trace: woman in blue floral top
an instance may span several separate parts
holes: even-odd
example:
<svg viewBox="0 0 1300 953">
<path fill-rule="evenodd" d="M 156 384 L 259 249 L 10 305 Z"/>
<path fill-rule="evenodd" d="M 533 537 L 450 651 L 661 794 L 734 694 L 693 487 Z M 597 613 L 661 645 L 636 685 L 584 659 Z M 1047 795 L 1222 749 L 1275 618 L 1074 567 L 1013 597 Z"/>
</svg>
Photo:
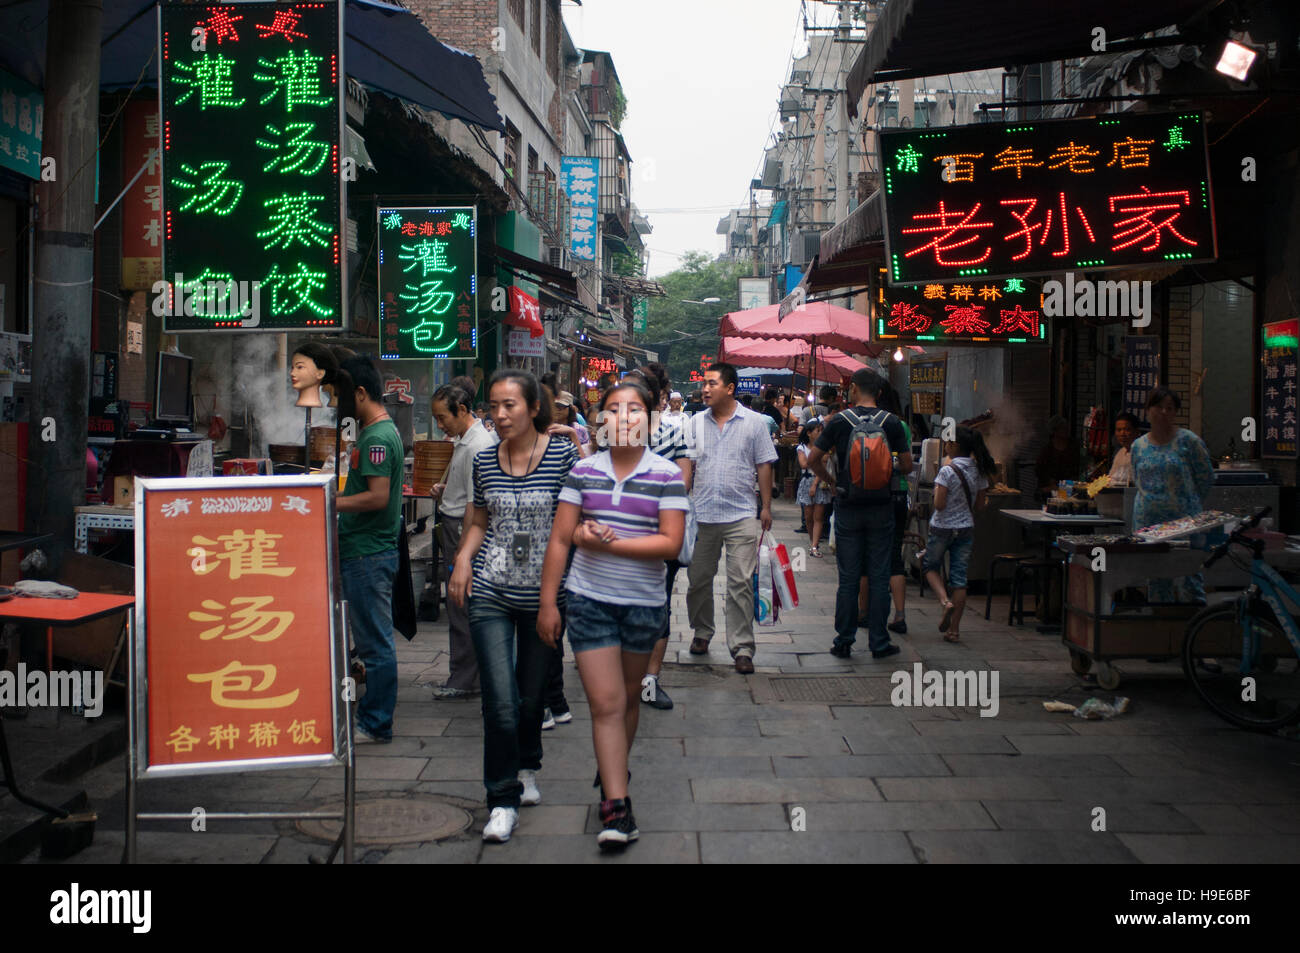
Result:
<svg viewBox="0 0 1300 953">
<path fill-rule="evenodd" d="M 1131 449 L 1133 477 L 1138 490 L 1133 513 L 1133 525 L 1136 529 L 1200 513 L 1205 499 L 1214 483 L 1213 464 L 1206 445 L 1197 435 L 1174 423 L 1182 401 L 1172 390 L 1162 386 L 1151 391 L 1146 404 L 1151 427 L 1149 433 L 1137 439 Z M 1203 577 L 1200 573 L 1180 579 L 1153 579 L 1148 581 L 1148 601 L 1161 603 L 1183 601 L 1205 603 Z"/>
</svg>

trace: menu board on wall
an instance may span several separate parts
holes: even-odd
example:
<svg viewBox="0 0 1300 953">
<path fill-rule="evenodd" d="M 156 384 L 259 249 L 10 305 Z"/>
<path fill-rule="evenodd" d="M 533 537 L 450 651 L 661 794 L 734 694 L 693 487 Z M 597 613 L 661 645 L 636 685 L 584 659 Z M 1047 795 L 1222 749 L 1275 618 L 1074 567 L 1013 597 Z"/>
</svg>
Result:
<svg viewBox="0 0 1300 953">
<path fill-rule="evenodd" d="M 1264 324 L 1263 339 L 1261 389 L 1261 457 L 1274 459 L 1297 459 L 1297 350 L 1300 343 L 1300 319 L 1291 319 L 1286 321 Z"/>
<path fill-rule="evenodd" d="M 1144 336 L 1125 336 L 1125 348 L 1123 410 L 1137 417 L 1144 427 L 1149 425 L 1146 406 L 1148 393 L 1159 384 L 1160 370 L 1160 339 L 1154 335 Z"/>
<path fill-rule="evenodd" d="M 944 412 L 947 354 L 940 356 L 913 357 L 909 361 L 909 385 L 913 412 L 922 415 L 942 415 Z"/>
</svg>

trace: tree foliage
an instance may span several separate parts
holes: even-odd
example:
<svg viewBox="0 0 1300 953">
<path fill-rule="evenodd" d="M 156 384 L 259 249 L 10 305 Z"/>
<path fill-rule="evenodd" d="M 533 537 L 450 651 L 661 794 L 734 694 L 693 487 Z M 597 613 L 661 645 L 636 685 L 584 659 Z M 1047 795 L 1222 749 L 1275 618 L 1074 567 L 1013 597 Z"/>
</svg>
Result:
<svg viewBox="0 0 1300 953">
<path fill-rule="evenodd" d="M 738 279 L 751 273 L 749 264 L 713 260 L 706 252 L 692 251 L 685 255 L 679 268 L 657 279 L 667 293 L 665 297 L 649 299 L 646 332 L 638 337 L 645 347 L 659 352 L 661 360 L 668 368 L 674 387 L 684 393 L 693 388 L 689 381 L 691 371 L 699 369 L 702 354 L 715 359 L 719 348 L 718 326 L 723 315 L 739 308 Z M 699 301 L 711 297 L 721 298 L 720 303 L 708 305 L 685 303 L 683 299 Z M 674 331 L 700 336 L 687 339 Z"/>
</svg>

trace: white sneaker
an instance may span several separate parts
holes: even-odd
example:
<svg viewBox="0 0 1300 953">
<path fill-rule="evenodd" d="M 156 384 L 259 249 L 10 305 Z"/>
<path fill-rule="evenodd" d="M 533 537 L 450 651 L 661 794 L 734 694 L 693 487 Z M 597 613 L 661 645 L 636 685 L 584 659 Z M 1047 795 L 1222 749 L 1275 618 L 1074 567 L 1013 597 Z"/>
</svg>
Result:
<svg viewBox="0 0 1300 953">
<path fill-rule="evenodd" d="M 521 770 L 518 774 L 518 779 L 523 785 L 524 790 L 521 796 L 521 805 L 526 806 L 535 806 L 541 802 L 541 794 L 536 782 L 536 772 L 529 770 Z"/>
<path fill-rule="evenodd" d="M 571 711 L 567 711 L 563 713 L 553 716 L 555 724 L 566 724 L 572 722 L 573 716 Z"/>
<path fill-rule="evenodd" d="M 549 730 L 554 729 L 557 723 L 549 707 L 544 709 L 544 715 L 541 727 L 542 730 Z"/>
<path fill-rule="evenodd" d="M 499 807 L 492 810 L 490 818 L 483 831 L 482 840 L 489 842 L 504 843 L 510 839 L 511 834 L 518 824 L 518 812 L 515 808 Z"/>
</svg>

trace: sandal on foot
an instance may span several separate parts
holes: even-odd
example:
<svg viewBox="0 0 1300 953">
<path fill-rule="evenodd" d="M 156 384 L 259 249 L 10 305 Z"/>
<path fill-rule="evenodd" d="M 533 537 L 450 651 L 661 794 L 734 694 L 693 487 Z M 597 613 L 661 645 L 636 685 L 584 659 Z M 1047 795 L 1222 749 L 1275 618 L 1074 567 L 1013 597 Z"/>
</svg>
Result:
<svg viewBox="0 0 1300 953">
<path fill-rule="evenodd" d="M 949 631 L 948 630 L 955 607 L 952 602 L 945 602 L 943 605 L 944 612 L 938 627 L 938 629 L 941 633 Z"/>
<path fill-rule="evenodd" d="M 955 643 L 959 642 L 959 633 L 950 631 L 944 634 L 944 641 L 951 643 Z"/>
<path fill-rule="evenodd" d="M 822 558 L 823 554 L 819 547 L 812 547 L 810 551 L 809 555 L 816 558 Z"/>
</svg>

